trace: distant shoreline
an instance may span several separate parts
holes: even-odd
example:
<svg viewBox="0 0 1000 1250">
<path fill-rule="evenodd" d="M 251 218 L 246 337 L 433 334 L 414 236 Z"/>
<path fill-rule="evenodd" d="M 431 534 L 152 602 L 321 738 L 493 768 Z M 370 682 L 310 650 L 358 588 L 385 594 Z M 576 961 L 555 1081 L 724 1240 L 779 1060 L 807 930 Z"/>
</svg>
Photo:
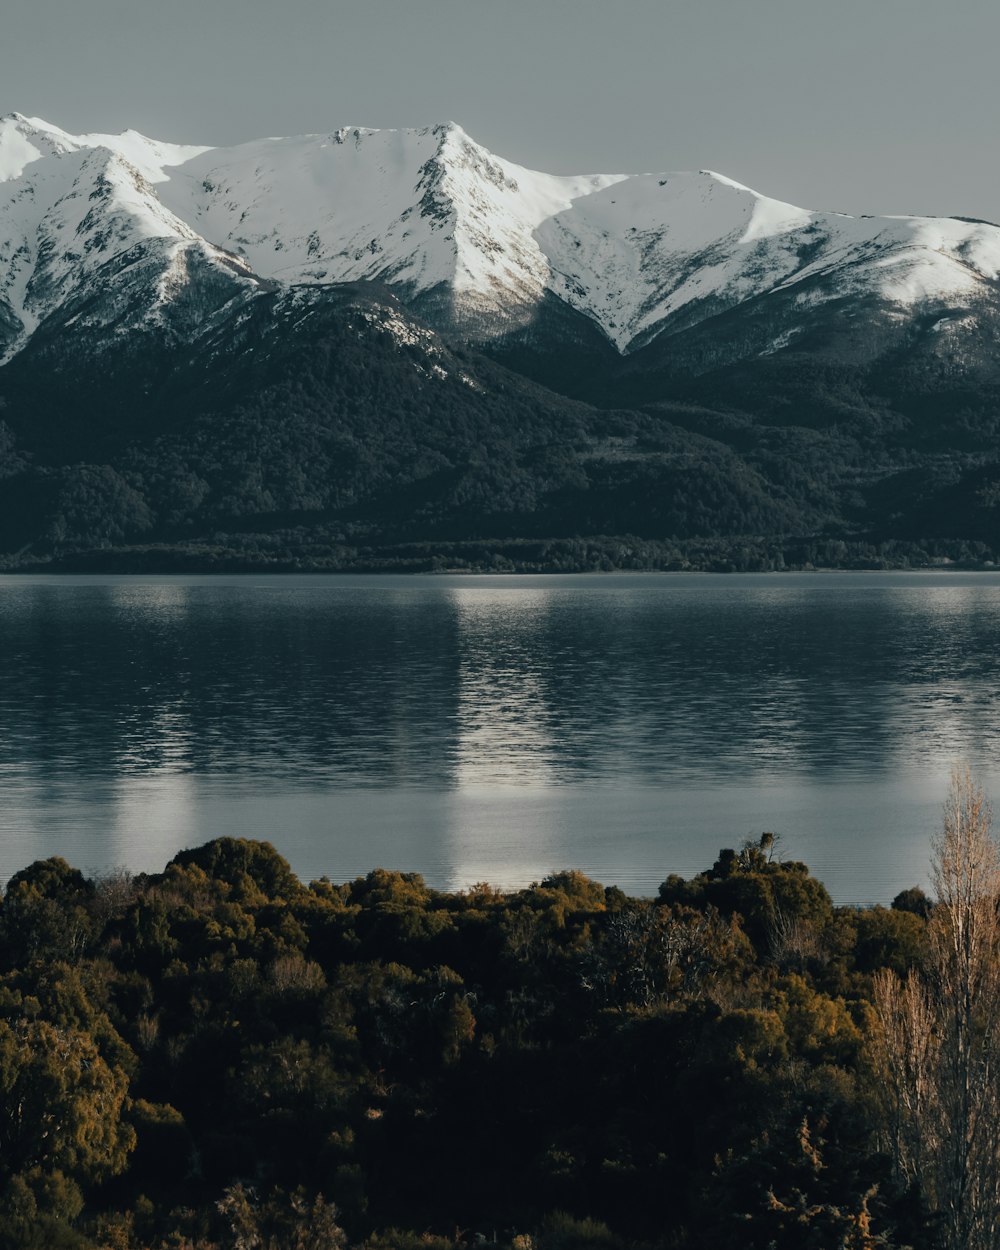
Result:
<svg viewBox="0 0 1000 1250">
<path fill-rule="evenodd" d="M 442 546 L 420 543 L 332 550 L 324 553 L 267 555 L 254 551 L 212 547 L 132 547 L 73 552 L 39 558 L 0 557 L 0 574 L 189 575 L 212 574 L 325 574 L 369 575 L 373 574 L 522 575 L 674 573 L 933 572 L 1000 572 L 1000 560 L 958 555 L 928 554 L 922 549 L 909 553 L 894 546 L 884 553 L 849 551 L 840 559 L 794 559 L 795 552 L 761 546 L 732 549 L 710 542 L 681 551 L 669 544 L 634 540 L 630 543 L 600 539 L 461 543 Z"/>
</svg>

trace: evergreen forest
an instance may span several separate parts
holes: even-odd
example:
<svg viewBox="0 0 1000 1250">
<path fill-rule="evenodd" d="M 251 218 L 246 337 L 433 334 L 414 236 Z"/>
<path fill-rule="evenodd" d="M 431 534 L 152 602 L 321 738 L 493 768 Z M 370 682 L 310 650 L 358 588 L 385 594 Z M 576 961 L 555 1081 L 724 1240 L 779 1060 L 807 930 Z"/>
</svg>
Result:
<svg viewBox="0 0 1000 1250">
<path fill-rule="evenodd" d="M 381 289 L 347 284 L 285 298 L 265 295 L 202 349 L 129 340 L 106 354 L 59 333 L 39 337 L 0 370 L 0 572 L 515 571 L 683 570 L 762 571 L 802 568 L 996 567 L 1000 560 L 999 382 L 992 353 L 969 378 L 922 356 L 859 363 L 852 339 L 738 363 L 694 367 L 676 338 L 626 359 L 590 340 L 574 349 L 500 343 L 488 352 L 432 331 Z"/>
</svg>

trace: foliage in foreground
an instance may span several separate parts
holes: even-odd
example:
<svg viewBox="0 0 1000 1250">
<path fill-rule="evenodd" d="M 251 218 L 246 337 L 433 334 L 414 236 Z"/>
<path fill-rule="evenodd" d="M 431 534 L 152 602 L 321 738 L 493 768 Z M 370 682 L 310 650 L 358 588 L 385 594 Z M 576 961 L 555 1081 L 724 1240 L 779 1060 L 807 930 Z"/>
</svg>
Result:
<svg viewBox="0 0 1000 1250">
<path fill-rule="evenodd" d="M 627 1247 L 730 1250 L 937 1245 L 918 1177 L 907 1176 L 887 1143 L 884 1104 L 871 1093 L 873 976 L 904 978 L 934 950 L 928 899 L 914 889 L 889 908 L 838 909 L 803 864 L 780 860 L 767 834 L 690 881 L 668 877 L 657 900 L 636 899 L 567 870 L 510 895 L 482 885 L 454 895 L 430 890 L 418 875 L 378 870 L 349 883 L 300 882 L 269 844 L 224 838 L 178 855 L 160 875 L 87 878 L 58 858 L 35 863 L 10 879 L 0 912 L 0 1246 L 302 1250 L 361 1245 L 373 1250 L 430 1250 L 485 1240 L 523 1250 Z"/>
</svg>

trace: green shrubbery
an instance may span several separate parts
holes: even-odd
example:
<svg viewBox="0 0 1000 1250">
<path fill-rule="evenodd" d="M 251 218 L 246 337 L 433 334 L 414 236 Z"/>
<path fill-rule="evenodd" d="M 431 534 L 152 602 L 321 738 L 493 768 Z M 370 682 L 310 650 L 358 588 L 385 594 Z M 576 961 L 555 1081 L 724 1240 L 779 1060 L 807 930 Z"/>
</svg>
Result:
<svg viewBox="0 0 1000 1250">
<path fill-rule="evenodd" d="M 838 910 L 804 865 L 777 858 L 766 840 L 720 856 L 713 868 L 690 881 L 669 877 L 656 900 L 634 899 L 567 870 L 509 895 L 481 886 L 453 895 L 429 889 L 418 875 L 376 870 L 353 882 L 302 884 L 269 844 L 225 838 L 180 854 L 159 875 L 88 880 L 57 858 L 34 864 L 10 879 L 0 916 L 0 1246 L 294 1248 L 364 1245 L 373 1250 L 431 1250 L 481 1240 L 536 1250 L 632 1246 L 695 1248 L 928 1246 L 919 1198 L 893 1181 L 866 1081 L 872 974 L 883 968 L 902 973 L 923 957 L 927 902 L 910 893 L 894 909 Z"/>
</svg>

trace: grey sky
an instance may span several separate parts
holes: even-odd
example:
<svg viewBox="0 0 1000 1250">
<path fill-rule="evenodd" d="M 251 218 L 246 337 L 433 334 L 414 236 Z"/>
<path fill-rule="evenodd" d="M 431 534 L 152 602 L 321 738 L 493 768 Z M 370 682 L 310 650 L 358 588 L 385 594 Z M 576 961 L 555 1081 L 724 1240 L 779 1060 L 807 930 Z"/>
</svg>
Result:
<svg viewBox="0 0 1000 1250">
<path fill-rule="evenodd" d="M 1000 221 L 1000 163 L 998 159 L 1000 3 L 993 0 L 646 0 L 160 0 L 3 0 L 0 21 L 0 109 L 41 116 L 71 131 L 137 129 L 157 137 L 187 142 L 230 143 L 263 135 L 327 131 L 346 124 L 420 126 L 451 118 L 497 154 L 548 172 L 605 172 L 710 168 L 802 206 L 850 212 L 960 214 Z"/>
</svg>

